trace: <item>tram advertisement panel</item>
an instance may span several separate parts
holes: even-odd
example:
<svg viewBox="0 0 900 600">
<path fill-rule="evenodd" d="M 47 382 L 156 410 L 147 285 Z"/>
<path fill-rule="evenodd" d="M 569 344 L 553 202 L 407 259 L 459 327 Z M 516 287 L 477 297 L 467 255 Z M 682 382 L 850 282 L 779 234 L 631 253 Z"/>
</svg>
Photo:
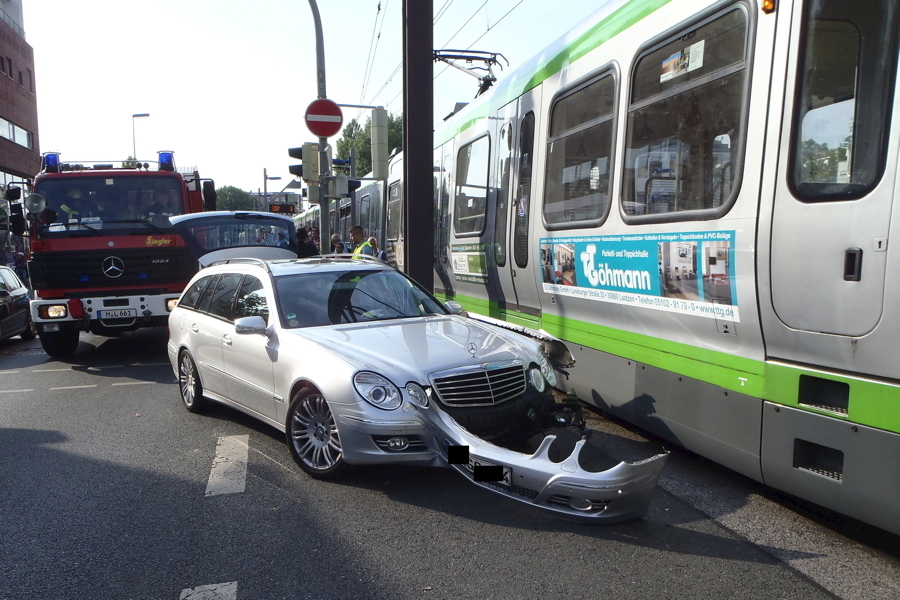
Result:
<svg viewBox="0 0 900 600">
<path fill-rule="evenodd" d="M 451 246 L 451 254 L 453 267 L 454 277 L 456 281 L 482 284 L 486 284 L 487 279 L 486 264 L 485 244 L 460 244 Z"/>
<path fill-rule="evenodd" d="M 540 254 L 543 292 L 710 318 L 726 318 L 739 323 L 739 317 L 734 279 L 734 230 L 697 232 L 550 238 L 540 239 Z"/>
</svg>

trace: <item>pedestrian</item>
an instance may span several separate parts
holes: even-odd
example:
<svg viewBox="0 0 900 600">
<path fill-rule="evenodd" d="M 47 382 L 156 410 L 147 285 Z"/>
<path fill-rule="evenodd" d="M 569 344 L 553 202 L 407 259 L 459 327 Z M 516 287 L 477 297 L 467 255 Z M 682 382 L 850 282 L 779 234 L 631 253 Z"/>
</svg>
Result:
<svg viewBox="0 0 900 600">
<path fill-rule="evenodd" d="M 374 256 L 374 249 L 366 237 L 363 229 L 360 225 L 355 225 L 350 228 L 350 234 L 353 246 L 352 253 L 355 255 L 361 255 Z"/>
<path fill-rule="evenodd" d="M 308 238 L 307 229 L 302 227 L 297 229 L 297 233 L 298 247 L 297 254 L 299 258 L 302 258 L 319 255 L 319 251 L 315 247 Z"/>
<path fill-rule="evenodd" d="M 377 239 L 374 237 L 369 237 L 368 241 L 372 248 L 374 252 L 375 257 L 383 262 L 387 262 L 387 257 L 386 253 L 382 250 L 378 250 Z"/>
<path fill-rule="evenodd" d="M 319 229 L 315 227 L 311 227 L 309 230 L 309 240 L 314 246 L 318 254 L 321 248 L 320 235 Z"/>
<path fill-rule="evenodd" d="M 331 253 L 342 253 L 345 251 L 343 242 L 342 242 L 340 234 L 334 233 L 331 237 Z M 340 244 L 340 249 L 338 249 L 338 244 Z"/>
</svg>

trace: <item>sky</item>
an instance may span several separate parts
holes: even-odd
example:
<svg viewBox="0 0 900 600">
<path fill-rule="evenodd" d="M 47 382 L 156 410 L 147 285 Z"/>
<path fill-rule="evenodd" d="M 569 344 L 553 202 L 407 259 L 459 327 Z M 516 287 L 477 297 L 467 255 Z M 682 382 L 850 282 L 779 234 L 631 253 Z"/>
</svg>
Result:
<svg viewBox="0 0 900 600">
<path fill-rule="evenodd" d="M 286 170 L 295 160 L 287 156 L 287 149 L 318 140 L 304 125 L 305 107 L 317 97 L 315 31 L 309 0 L 140 0 L 24 0 L 24 31 L 34 51 L 40 151 L 60 151 L 64 162 L 124 160 L 136 150 L 139 160 L 156 160 L 157 150 L 174 150 L 177 169 L 196 167 L 202 177 L 214 179 L 217 187 L 234 186 L 254 193 L 264 185 L 264 174 L 282 179 L 268 181 L 268 192 L 278 192 L 294 178 Z M 327 97 L 340 104 L 382 105 L 392 114 L 402 113 L 402 0 L 318 0 L 324 39 Z M 493 71 L 499 79 L 571 29 L 602 5 L 603 0 L 434 0 L 434 47 L 499 52 L 511 63 Z M 478 88 L 476 79 L 438 62 L 433 69 L 435 123 L 451 111 L 456 102 L 471 102 Z M 360 114 L 363 124 L 369 112 L 344 108 L 344 125 Z M 143 113 L 151 116 L 135 119 L 131 115 Z M 328 140 L 334 146 L 341 134 Z"/>
</svg>

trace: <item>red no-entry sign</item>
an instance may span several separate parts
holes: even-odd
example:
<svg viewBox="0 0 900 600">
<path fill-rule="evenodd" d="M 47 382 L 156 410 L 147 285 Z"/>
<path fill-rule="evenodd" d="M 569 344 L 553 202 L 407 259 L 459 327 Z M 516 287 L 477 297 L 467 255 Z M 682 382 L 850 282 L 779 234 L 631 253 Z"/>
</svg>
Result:
<svg viewBox="0 0 900 600">
<path fill-rule="evenodd" d="M 343 120 L 341 108 L 333 101 L 326 99 L 317 99 L 306 108 L 305 119 L 308 128 L 311 133 L 319 137 L 330 137 L 338 133 L 341 129 Z"/>
</svg>

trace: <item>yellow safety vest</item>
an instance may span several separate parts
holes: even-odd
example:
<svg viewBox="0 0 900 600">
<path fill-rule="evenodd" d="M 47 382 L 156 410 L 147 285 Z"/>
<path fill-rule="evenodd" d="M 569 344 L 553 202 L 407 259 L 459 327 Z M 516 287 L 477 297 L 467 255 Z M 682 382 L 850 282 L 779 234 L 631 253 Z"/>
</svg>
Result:
<svg viewBox="0 0 900 600">
<path fill-rule="evenodd" d="M 364 254 L 361 249 L 365 246 L 372 247 L 370 243 L 366 240 L 355 248 L 353 252 L 354 255 L 360 255 Z M 374 254 L 374 249 L 373 251 L 373 256 Z"/>
</svg>

